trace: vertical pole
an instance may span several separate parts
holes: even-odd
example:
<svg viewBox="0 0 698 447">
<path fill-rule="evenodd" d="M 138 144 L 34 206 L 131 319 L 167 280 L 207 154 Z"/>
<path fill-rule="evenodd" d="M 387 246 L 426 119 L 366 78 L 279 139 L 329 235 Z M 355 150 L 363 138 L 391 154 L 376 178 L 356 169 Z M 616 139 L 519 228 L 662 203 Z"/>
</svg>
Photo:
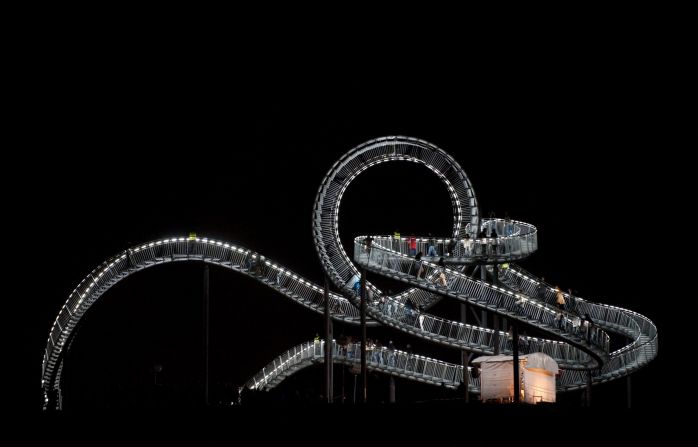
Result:
<svg viewBox="0 0 698 447">
<path fill-rule="evenodd" d="M 591 407 L 591 401 L 592 397 L 591 393 L 592 383 L 592 370 L 588 370 L 586 371 L 587 375 L 586 394 L 586 406 L 587 408 Z"/>
<path fill-rule="evenodd" d="M 483 282 L 487 282 L 487 274 L 486 267 L 483 263 L 480 267 L 481 273 L 481 279 Z M 484 308 L 481 312 L 481 321 L 482 327 L 486 328 L 487 326 L 487 314 Z"/>
<path fill-rule="evenodd" d="M 360 315 L 361 331 L 361 364 L 362 386 L 362 395 L 361 403 L 367 403 L 367 372 L 366 345 L 367 341 L 366 332 L 366 270 L 362 268 L 361 281 Z"/>
<path fill-rule="evenodd" d="M 393 376 L 390 376 L 389 389 L 389 402 L 391 403 L 395 403 L 395 380 Z"/>
<path fill-rule="evenodd" d="M 512 342 L 513 346 L 513 354 L 514 396 L 514 402 L 519 404 L 520 400 L 520 390 L 519 367 L 519 356 L 518 343 L 519 339 L 518 332 L 518 326 L 512 322 L 513 336 Z"/>
<path fill-rule="evenodd" d="M 493 321 L 493 327 L 494 333 L 493 335 L 494 351 L 495 356 L 500 354 L 500 350 L 499 317 L 496 313 L 492 315 Z M 493 278 L 492 282 L 494 285 L 498 285 L 498 265 L 494 264 L 492 267 L 492 274 Z M 496 307 L 499 308 L 503 306 L 503 304 L 501 301 L 497 303 Z"/>
<path fill-rule="evenodd" d="M 632 392 L 631 381 L 631 377 L 629 374 L 626 379 L 626 383 L 627 387 L 626 392 L 627 390 L 627 408 L 630 409 L 632 408 Z"/>
<path fill-rule="evenodd" d="M 494 355 L 500 355 L 500 350 L 499 317 L 496 313 L 492 315 L 493 321 L 493 337 L 494 351 Z"/>
<path fill-rule="evenodd" d="M 209 316 L 210 307 L 209 294 L 209 266 L 207 263 L 204 267 L 204 288 L 203 293 L 204 297 L 204 344 L 205 354 L 204 377 L 205 406 L 210 406 L 209 381 L 209 365 L 210 367 L 209 344 L 210 340 L 209 335 L 209 325 L 210 321 Z"/>
<path fill-rule="evenodd" d="M 325 366 L 325 393 L 328 403 L 333 403 L 333 358 L 332 325 L 330 314 L 329 282 L 327 276 L 325 276 L 324 288 L 325 310 L 324 308 L 325 324 L 325 350 L 324 354 Z"/>
<path fill-rule="evenodd" d="M 356 394 L 357 378 L 357 374 L 352 374 L 354 375 L 354 379 L 353 396 L 353 404 L 356 404 Z"/>
<path fill-rule="evenodd" d="M 469 352 L 463 349 L 461 352 L 463 371 L 463 376 L 464 398 L 466 403 L 469 403 L 469 381 L 468 366 L 470 358 Z M 461 322 L 466 325 L 467 319 L 467 304 L 462 302 L 460 306 Z"/>
</svg>

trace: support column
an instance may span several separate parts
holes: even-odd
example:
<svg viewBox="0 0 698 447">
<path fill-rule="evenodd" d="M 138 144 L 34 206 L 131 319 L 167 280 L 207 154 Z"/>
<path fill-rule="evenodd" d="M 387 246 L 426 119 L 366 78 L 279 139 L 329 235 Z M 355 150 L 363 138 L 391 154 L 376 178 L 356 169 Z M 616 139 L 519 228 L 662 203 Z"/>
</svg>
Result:
<svg viewBox="0 0 698 447">
<path fill-rule="evenodd" d="M 487 314 L 485 310 L 484 309 L 480 311 L 482 316 L 481 319 L 481 326 L 484 328 L 488 327 L 487 326 Z M 483 282 L 487 282 L 487 275 L 486 264 L 485 266 L 484 264 L 480 266 L 481 274 L 481 279 Z"/>
<path fill-rule="evenodd" d="M 361 403 L 367 403 L 367 369 L 366 346 L 367 341 L 366 332 L 366 272 L 365 268 L 362 268 L 361 281 L 360 310 L 361 336 L 361 366 L 362 386 Z"/>
<path fill-rule="evenodd" d="M 494 330 L 493 337 L 494 351 L 494 355 L 499 355 L 500 353 L 500 345 L 499 322 L 499 317 L 496 313 L 492 315 L 493 321 L 493 332 Z"/>
<path fill-rule="evenodd" d="M 209 354 L 210 332 L 209 328 L 210 318 L 209 283 L 209 266 L 207 263 L 204 267 L 204 280 L 203 293 L 204 315 L 204 346 L 205 354 L 204 377 L 205 406 L 210 406 L 209 377 L 210 356 Z"/>
<path fill-rule="evenodd" d="M 330 310 L 329 280 L 325 274 L 324 290 L 325 308 L 324 317 L 325 315 L 325 350 L 324 354 L 325 366 L 325 395 L 329 404 L 333 403 L 333 353 L 334 349 L 333 342 L 333 331 Z"/>
<path fill-rule="evenodd" d="M 626 379 L 626 383 L 627 387 L 626 392 L 627 390 L 627 407 L 628 409 L 632 408 L 632 392 L 631 381 L 631 377 L 629 374 Z"/>
<path fill-rule="evenodd" d="M 345 385 L 345 374 L 347 367 L 348 366 L 343 365 L 341 366 L 342 370 L 342 375 L 341 394 L 341 403 L 344 404 L 346 400 Z"/>
<path fill-rule="evenodd" d="M 463 369 L 463 376 L 464 398 L 465 402 L 469 404 L 469 381 L 468 366 L 470 358 L 470 353 L 465 350 L 461 350 L 461 358 Z M 462 302 L 460 306 L 461 322 L 466 325 L 467 319 L 467 304 Z"/>
<path fill-rule="evenodd" d="M 390 376 L 389 389 L 389 402 L 391 403 L 395 403 L 395 380 L 393 376 Z"/>
<path fill-rule="evenodd" d="M 493 313 L 492 315 L 493 323 L 493 328 L 494 332 L 493 336 L 494 350 L 494 354 L 496 355 L 500 354 L 500 350 L 499 317 L 498 315 Z M 498 265 L 494 264 L 492 267 L 492 273 L 493 277 L 492 284 L 498 285 Z M 496 307 L 499 308 L 503 306 L 503 302 L 498 302 Z"/>
<path fill-rule="evenodd" d="M 587 370 L 586 372 L 587 376 L 586 393 L 586 406 L 587 408 L 591 407 L 592 391 L 592 370 Z"/>
<path fill-rule="evenodd" d="M 519 367 L 519 356 L 518 343 L 519 339 L 518 332 L 518 327 L 516 324 L 512 324 L 513 334 L 512 342 L 513 346 L 513 354 L 514 394 L 514 402 L 519 404 L 520 400 L 520 390 Z"/>
<path fill-rule="evenodd" d="M 467 309 L 469 309 L 471 311 L 471 315 L 474 317 L 475 321 L 475 325 L 478 326 L 482 327 L 483 325 L 483 323 L 477 313 L 474 307 L 472 306 L 468 306 Z"/>
</svg>

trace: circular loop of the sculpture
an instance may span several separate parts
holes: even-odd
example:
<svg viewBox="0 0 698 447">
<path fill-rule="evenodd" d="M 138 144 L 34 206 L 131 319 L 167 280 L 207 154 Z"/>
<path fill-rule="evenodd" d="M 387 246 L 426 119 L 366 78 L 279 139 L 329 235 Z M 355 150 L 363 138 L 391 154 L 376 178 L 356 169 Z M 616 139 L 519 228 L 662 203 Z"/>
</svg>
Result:
<svg viewBox="0 0 698 447">
<path fill-rule="evenodd" d="M 391 161 L 407 161 L 421 164 L 433 171 L 446 186 L 453 206 L 453 226 L 452 237 L 461 238 L 472 228 L 477 228 L 479 221 L 479 214 L 475 192 L 466 174 L 457 161 L 444 151 L 436 146 L 423 140 L 408 137 L 396 136 L 376 139 L 364 143 L 352 149 L 333 165 L 323 180 L 315 200 L 313 220 L 313 228 L 316 249 L 326 273 L 334 284 L 341 289 L 345 289 L 347 284 L 359 271 L 342 246 L 339 233 L 339 213 L 342 196 L 351 182 L 361 173 L 372 166 Z"/>
</svg>

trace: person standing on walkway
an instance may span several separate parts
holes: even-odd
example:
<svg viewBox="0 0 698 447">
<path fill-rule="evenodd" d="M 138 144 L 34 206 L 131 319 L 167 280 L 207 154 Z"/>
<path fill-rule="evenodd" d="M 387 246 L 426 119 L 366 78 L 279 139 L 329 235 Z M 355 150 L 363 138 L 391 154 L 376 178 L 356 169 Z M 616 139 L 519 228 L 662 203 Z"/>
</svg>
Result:
<svg viewBox="0 0 698 447">
<path fill-rule="evenodd" d="M 536 287 L 536 295 L 538 299 L 542 302 L 545 302 L 546 289 L 545 286 L 545 279 L 546 278 L 542 277 L 541 280 Z"/>
<path fill-rule="evenodd" d="M 556 298 L 556 306 L 562 311 L 566 310 L 565 309 L 565 301 L 564 296 L 562 292 L 558 286 L 556 286 L 555 290 L 556 290 L 555 294 Z"/>
</svg>

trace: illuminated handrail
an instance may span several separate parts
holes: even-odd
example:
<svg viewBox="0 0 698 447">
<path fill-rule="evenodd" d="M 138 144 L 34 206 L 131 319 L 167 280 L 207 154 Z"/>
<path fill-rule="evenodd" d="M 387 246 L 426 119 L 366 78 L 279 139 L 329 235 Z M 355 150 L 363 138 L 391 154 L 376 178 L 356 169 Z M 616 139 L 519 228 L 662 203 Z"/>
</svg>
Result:
<svg viewBox="0 0 698 447">
<path fill-rule="evenodd" d="M 373 245 L 370 250 L 366 250 L 365 237 L 355 237 L 354 258 L 357 263 L 370 270 L 416 286 L 428 288 L 437 292 L 501 314 L 538 328 L 558 337 L 575 347 L 569 351 L 569 357 L 553 357 L 560 363 L 575 363 L 584 358 L 586 366 L 608 356 L 609 337 L 604 331 L 598 331 L 597 336 L 586 341 L 572 331 L 572 321 L 568 319 L 563 320 L 562 331 L 554 329 L 559 326 L 555 320 L 557 315 L 556 311 L 522 294 L 516 294 L 509 290 L 474 279 L 456 270 L 448 268 L 444 269 L 447 285 L 439 284 L 441 269 L 435 264 L 424 261 L 419 261 L 378 245 Z M 580 349 L 591 354 L 593 359 L 579 352 Z M 422 277 L 417 278 L 420 267 L 423 271 Z M 554 352 L 559 352 L 558 348 L 550 350 Z"/>
<path fill-rule="evenodd" d="M 399 350 L 391 350 L 385 347 L 368 346 L 367 351 L 367 368 L 372 371 L 379 372 L 428 384 L 450 388 L 457 388 L 462 381 L 462 366 Z M 324 340 L 317 342 L 306 342 L 289 349 L 264 367 L 245 384 L 248 389 L 268 391 L 279 385 L 288 377 L 305 368 L 324 362 Z M 638 361 L 639 357 L 626 354 L 622 356 L 617 356 L 602 369 L 593 379 L 593 383 L 602 383 L 631 373 L 650 361 Z M 557 392 L 575 391 L 586 386 L 586 371 L 562 369 L 556 381 Z M 333 341 L 333 363 L 360 366 L 361 343 L 352 343 L 342 346 Z M 480 374 L 473 374 L 474 368 L 468 366 L 468 376 L 469 392 L 476 394 L 480 393 Z M 648 341 L 645 345 L 645 357 L 648 359 L 657 353 L 651 349 L 657 345 Z"/>
<path fill-rule="evenodd" d="M 355 259 L 373 271 L 415 286 L 406 292 L 388 297 L 372 284 L 365 282 L 369 295 L 367 310 L 373 325 L 379 322 L 440 344 L 482 353 L 510 352 L 512 343 L 503 332 L 462 324 L 423 313 L 442 296 L 450 296 L 541 329 L 564 341 L 520 337 L 528 350 L 549 353 L 562 367 L 557 389 L 564 391 L 582 387 L 586 382 L 585 373 L 574 368 L 588 368 L 603 362 L 593 379 L 594 383 L 621 377 L 650 362 L 657 354 L 657 329 L 650 320 L 633 312 L 580 300 L 570 312 L 588 312 L 598 325 L 586 342 L 572 329 L 570 313 L 555 328 L 551 316 L 557 312 L 549 305 L 545 290 L 540 301 L 527 290 L 536 281 L 521 277 L 524 270 L 513 268 L 501 276 L 506 288 L 474 280 L 453 269 L 443 269 L 448 276 L 446 284 L 439 286 L 429 281 L 440 280 L 440 273 L 428 257 L 423 261 L 424 277 L 417 279 L 412 271 L 414 260 L 405 256 L 410 248 L 388 245 L 387 237 L 378 237 L 370 251 L 355 245 Z M 467 233 L 472 241 L 470 250 L 460 244 L 453 247 L 449 261 L 481 264 L 504 263 L 527 256 L 537 249 L 537 230 L 531 225 L 507 219 L 480 219 L 475 193 L 465 173 L 457 162 L 443 150 L 423 140 L 400 136 L 375 139 L 355 147 L 334 164 L 323 180 L 317 193 L 313 213 L 313 231 L 315 246 L 327 277 L 342 292 L 329 294 L 330 310 L 333 318 L 354 324 L 358 322 L 358 295 L 349 287 L 358 279 L 359 271 L 341 245 L 339 234 L 339 210 L 342 197 L 350 183 L 360 174 L 371 167 L 388 161 L 408 161 L 424 166 L 433 172 L 447 188 L 453 209 L 453 228 L 451 238 L 461 241 Z M 257 253 L 219 241 L 181 237 L 155 241 L 128 249 L 111 258 L 90 273 L 71 294 L 51 327 L 42 365 L 42 382 L 47 404 L 50 391 L 60 391 L 63 352 L 72 340 L 78 322 L 91 305 L 114 284 L 136 272 L 155 265 L 179 261 L 200 261 L 223 266 L 250 276 L 316 312 L 323 312 L 325 305 L 323 289 Z M 634 339 L 631 343 L 609 354 L 609 339 L 605 330 L 621 333 Z M 487 235 L 492 228 L 497 232 L 498 238 L 477 238 L 483 228 Z M 411 309 L 405 304 L 408 300 L 423 308 Z M 303 357 L 304 349 L 287 358 Z M 373 367 L 380 368 L 381 352 Z"/>
<path fill-rule="evenodd" d="M 372 345 L 367 347 L 367 366 L 369 370 L 375 371 L 432 385 L 455 389 L 463 382 L 463 365 L 458 365 L 423 356 L 385 347 L 378 347 Z M 324 363 L 324 351 L 325 341 L 321 340 L 316 342 L 307 342 L 293 347 L 272 361 L 250 379 L 245 386 L 250 389 L 257 390 L 269 390 L 280 384 L 283 380 L 301 369 L 319 363 Z M 353 343 L 342 345 L 333 340 L 333 363 L 349 365 L 360 365 L 361 359 L 361 343 Z M 479 393 L 480 382 L 478 377 L 473 377 L 471 367 L 469 367 L 469 391 Z"/>
<path fill-rule="evenodd" d="M 221 266 L 252 277 L 315 312 L 323 313 L 325 300 L 323 288 L 258 253 L 238 245 L 207 238 L 171 237 L 137 245 L 112 256 L 87 275 L 71 293 L 59 312 L 50 330 L 42 364 L 42 382 L 46 399 L 50 390 L 58 390 L 60 385 L 60 374 L 61 356 L 81 318 L 96 300 L 117 283 L 129 276 L 147 268 L 172 262 L 199 261 Z M 359 324 L 359 310 L 340 294 L 330 292 L 330 311 L 334 319 L 352 324 Z M 368 322 L 374 326 L 378 322 Z"/>
<path fill-rule="evenodd" d="M 631 338 L 632 342 L 610 353 L 610 358 L 594 376 L 592 381 L 599 383 L 624 376 L 646 365 L 656 357 L 658 350 L 658 334 L 656 326 L 646 317 L 636 312 L 615 306 L 596 303 L 563 292 L 568 311 L 577 315 L 589 314 L 594 324 L 604 330 L 621 334 L 626 337 Z M 507 269 L 501 271 L 499 277 L 501 281 L 511 287 L 535 297 L 539 300 L 546 302 L 553 302 L 556 291 L 550 284 L 545 283 L 519 266 L 512 265 Z M 569 371 L 569 375 L 562 376 L 563 384 L 571 386 L 575 388 L 584 386 L 576 375 Z"/>
<path fill-rule="evenodd" d="M 480 218 L 475 193 L 467 176 L 457 161 L 445 151 L 426 141 L 404 136 L 389 136 L 368 141 L 354 148 L 342 156 L 330 169 L 323 179 L 317 193 L 313 210 L 313 231 L 315 246 L 322 265 L 329 279 L 337 288 L 342 289 L 355 277 L 359 277 L 359 272 L 340 242 L 339 227 L 339 209 L 344 193 L 353 180 L 368 169 L 387 162 L 411 162 L 425 167 L 434 173 L 444 185 L 450 197 L 453 214 L 452 238 L 462 238 L 469 230 L 468 224 L 477 226 Z M 414 301 L 428 307 L 438 301 L 438 295 L 414 287 L 406 293 Z M 369 289 L 377 290 L 369 281 L 367 285 Z"/>
<path fill-rule="evenodd" d="M 501 235 L 496 238 L 465 238 L 457 239 L 445 237 L 404 236 L 399 238 L 391 236 L 373 235 L 373 244 L 412 257 L 421 252 L 425 260 L 438 260 L 441 256 L 448 264 L 463 263 L 489 264 L 511 262 L 523 259 L 529 256 L 537 250 L 537 229 L 532 225 L 516 221 L 506 221 L 502 219 L 489 219 L 483 221 L 483 227 L 499 227 L 510 236 Z M 415 248 L 411 248 L 413 237 Z"/>
</svg>

